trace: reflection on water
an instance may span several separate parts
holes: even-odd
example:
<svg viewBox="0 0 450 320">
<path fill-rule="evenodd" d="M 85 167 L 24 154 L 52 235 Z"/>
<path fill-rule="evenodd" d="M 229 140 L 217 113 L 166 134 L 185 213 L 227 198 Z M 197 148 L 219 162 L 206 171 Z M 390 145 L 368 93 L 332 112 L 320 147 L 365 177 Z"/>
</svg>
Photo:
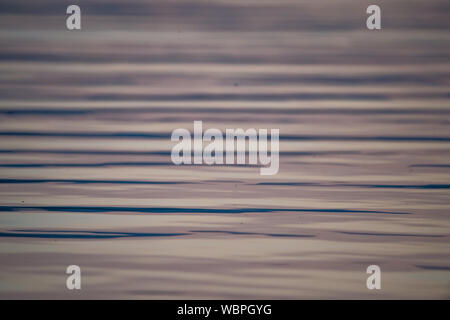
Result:
<svg viewBox="0 0 450 320">
<path fill-rule="evenodd" d="M 0 298 L 445 298 L 450 298 L 449 196 L 450 166 L 449 40 L 448 1 L 381 1 L 383 30 L 373 32 L 365 29 L 365 11 L 370 1 L 240 1 L 135 1 L 106 5 L 100 0 L 82 4 L 82 31 L 65 31 L 65 6 L 54 0 L 39 1 L 39 5 L 20 0 L 1 3 L 0 26 Z M 260 176 L 258 166 L 172 165 L 170 133 L 176 128 L 192 128 L 194 120 L 202 120 L 206 128 L 280 128 L 280 172 L 275 176 Z M 83 289 L 75 296 L 65 288 L 66 266 L 74 264 L 81 266 Z M 382 269 L 382 291 L 366 290 L 366 268 L 375 263 Z"/>
<path fill-rule="evenodd" d="M 39 238 L 46 238 L 69 239 L 108 239 L 128 237 L 160 237 L 179 236 L 185 234 L 179 233 L 180 234 L 172 233 L 142 233 L 108 232 L 91 231 L 61 230 L 55 230 L 51 231 L 47 230 L 12 230 L 12 232 L 8 232 L 0 233 L 0 237 Z"/>
</svg>

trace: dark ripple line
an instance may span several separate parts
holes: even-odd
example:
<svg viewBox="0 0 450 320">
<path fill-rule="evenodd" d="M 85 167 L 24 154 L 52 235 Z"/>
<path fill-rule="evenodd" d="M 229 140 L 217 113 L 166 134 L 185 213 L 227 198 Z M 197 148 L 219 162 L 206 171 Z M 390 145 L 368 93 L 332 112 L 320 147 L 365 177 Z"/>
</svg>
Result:
<svg viewBox="0 0 450 320">
<path fill-rule="evenodd" d="M 278 186 L 302 186 L 325 187 L 347 187 L 370 188 L 382 188 L 405 189 L 450 189 L 450 184 L 435 184 L 413 185 L 394 185 L 360 184 L 324 184 L 309 182 L 302 183 L 300 182 L 262 182 L 255 185 Z"/>
<path fill-rule="evenodd" d="M 337 233 L 352 235 L 358 235 L 377 236 L 384 236 L 403 237 L 423 237 L 438 238 L 445 237 L 445 235 L 437 235 L 417 234 L 410 234 L 390 233 L 376 233 L 358 232 L 339 232 Z"/>
<path fill-rule="evenodd" d="M 233 113 L 249 113 L 286 115 L 297 114 L 308 114 L 319 115 L 324 114 L 329 115 L 331 114 L 336 115 L 359 115 L 382 114 L 449 114 L 450 110 L 432 108 L 428 109 L 354 109 L 348 108 L 326 109 L 263 109 L 241 108 L 232 110 Z M 179 114 L 187 111 L 182 108 L 158 108 L 129 108 L 125 109 L 121 108 L 108 108 L 70 109 L 4 109 L 0 110 L 0 114 L 11 115 L 41 115 L 46 116 L 53 115 L 57 116 L 70 115 L 76 115 L 120 113 L 124 113 L 128 114 L 135 113 L 170 113 Z M 224 113 L 229 113 L 230 109 L 222 108 L 207 109 L 201 108 L 192 108 L 188 110 L 190 114 L 195 113 L 211 114 Z"/>
<path fill-rule="evenodd" d="M 93 138 L 134 138 L 157 139 L 163 139 L 170 138 L 171 135 L 168 133 L 154 133 L 132 132 L 43 132 L 9 131 L 1 131 L 0 136 L 15 136 L 50 137 L 60 137 Z"/>
<path fill-rule="evenodd" d="M 434 141 L 450 141 L 450 137 L 436 137 L 414 136 L 407 137 L 397 136 L 374 136 L 370 137 L 356 136 L 306 136 L 286 135 L 283 135 L 285 136 L 280 136 L 280 140 L 303 140 L 326 141 L 392 141 L 411 142 Z"/>
<path fill-rule="evenodd" d="M 239 167 L 258 168 L 262 167 L 261 165 L 245 164 L 214 164 L 210 165 L 206 164 L 182 164 L 176 165 L 171 162 L 107 162 L 103 163 L 22 163 L 0 164 L 0 168 L 40 168 L 63 167 L 99 167 L 122 166 L 132 166 L 137 167 L 144 166 L 142 167 L 153 166 L 200 166 L 217 167 L 221 166 L 230 167 Z"/>
<path fill-rule="evenodd" d="M 0 136 L 19 136 L 42 137 L 65 137 L 70 138 L 74 137 L 79 138 L 124 138 L 147 139 L 170 139 L 171 133 L 156 133 L 134 132 L 51 132 L 37 131 L 33 132 L 27 131 L 0 131 Z M 321 136 L 303 135 L 283 135 L 279 137 L 280 140 L 297 141 L 302 141 L 306 140 L 311 141 L 399 141 L 403 142 L 432 141 L 450 141 L 450 137 L 437 137 L 415 136 L 349 136 L 325 135 Z"/>
<path fill-rule="evenodd" d="M 192 94 L 173 94 L 169 95 L 159 94 L 138 94 L 134 95 L 126 94 L 99 94 L 87 96 L 86 98 L 94 101 L 99 100 L 103 101 L 105 100 L 124 101 L 128 100 L 132 97 L 136 99 L 151 101 L 257 101 L 261 100 L 266 101 L 278 101 L 301 100 L 327 100 L 331 99 L 336 100 L 361 100 L 386 101 L 390 99 L 388 95 L 381 94 L 347 93 L 303 93 L 281 94 L 209 94 L 196 93 Z M 441 97 L 445 98 L 448 96 L 436 94 L 422 94 L 423 97 Z"/>
<path fill-rule="evenodd" d="M 68 230 L 13 230 L 6 232 L 0 232 L 0 237 L 23 237 L 32 238 L 65 239 L 108 239 L 121 238 L 144 237 L 162 237 L 177 236 L 190 235 L 187 233 L 141 233 L 119 232 L 86 231 Z"/>
<path fill-rule="evenodd" d="M 172 163 L 166 162 L 108 162 L 104 163 L 31 163 L 9 164 L 0 164 L 0 168 L 36 168 L 57 167 L 97 167 L 120 166 L 176 166 Z"/>
<path fill-rule="evenodd" d="M 47 183 L 62 183 L 85 184 L 125 184 L 148 185 L 167 185 L 190 184 L 198 184 L 203 182 L 177 181 L 150 181 L 128 180 L 102 180 L 80 179 L 0 179 L 0 184 L 24 184 Z M 323 184 L 311 182 L 298 183 L 278 182 L 263 182 L 261 183 L 247 185 L 272 186 L 292 186 L 315 187 L 347 187 L 370 188 L 382 188 L 405 189 L 450 189 L 450 184 L 438 184 L 416 185 L 382 185 L 360 184 Z M 242 181 L 216 180 L 210 180 L 204 182 L 223 183 L 242 183 Z"/>
<path fill-rule="evenodd" d="M 315 237 L 314 235 L 292 234 L 261 233 L 253 232 L 226 231 L 218 230 L 191 230 L 190 233 L 143 233 L 129 232 L 101 231 L 79 230 L 48 230 L 26 229 L 20 229 L 16 230 L 10 230 L 6 232 L 0 232 L 0 238 L 2 235 L 11 236 L 11 237 L 16 235 L 20 237 L 24 235 L 28 236 L 28 235 L 40 237 L 57 238 L 108 238 L 131 237 L 148 237 L 189 235 L 192 233 L 224 233 L 232 235 L 257 235 L 273 237 L 300 237 L 302 238 Z"/>
<path fill-rule="evenodd" d="M 449 168 L 450 166 L 450 164 L 415 164 L 408 166 L 411 167 L 428 167 L 445 168 Z"/>
<path fill-rule="evenodd" d="M 0 153 L 11 154 L 27 153 L 40 154 L 64 154 L 87 155 L 138 155 L 147 156 L 151 155 L 168 156 L 172 155 L 170 151 L 138 151 L 116 150 L 68 150 L 46 149 L 0 149 Z"/>
<path fill-rule="evenodd" d="M 100 180 L 78 179 L 0 179 L 0 184 L 11 184 L 44 183 L 62 183 L 85 184 L 128 184 L 159 185 L 165 185 L 188 184 L 196 184 L 195 182 L 173 181 L 144 181 L 122 180 Z"/>
<path fill-rule="evenodd" d="M 449 76 L 447 73 L 432 75 L 425 75 L 419 73 L 406 75 L 400 74 L 390 74 L 374 75 L 370 74 L 362 76 L 341 76 L 319 75 L 315 76 L 303 75 L 277 75 L 254 77 L 249 76 L 245 77 L 240 77 L 242 81 L 261 84 L 274 84 L 278 85 L 283 84 L 303 84 L 307 83 L 320 84 L 341 84 L 350 85 L 373 84 L 392 84 L 405 83 L 409 84 L 414 83 L 418 83 L 424 85 L 431 85 L 444 84 Z"/>
<path fill-rule="evenodd" d="M 149 155 L 170 156 L 172 152 L 168 151 L 130 151 L 122 150 L 124 151 L 114 150 L 68 150 L 46 149 L 0 149 L 0 153 L 9 153 L 13 154 L 24 153 L 52 154 L 69 154 L 92 155 L 141 155 L 145 156 Z M 312 152 L 294 151 L 280 151 L 279 154 L 286 156 L 308 156 L 321 155 L 360 154 L 360 151 L 346 151 L 339 150 L 337 151 L 316 151 Z"/>
<path fill-rule="evenodd" d="M 415 266 L 418 267 L 422 269 L 429 270 L 446 271 L 450 271 L 450 266 L 432 266 L 420 265 Z"/>
<path fill-rule="evenodd" d="M 273 237 L 292 237 L 305 238 L 316 237 L 313 235 L 293 234 L 277 234 L 267 233 L 247 232 L 232 231 L 216 230 L 192 230 L 189 232 L 200 233 L 223 233 L 231 235 L 257 235 Z"/>
<path fill-rule="evenodd" d="M 93 212 L 97 213 L 112 212 L 150 213 L 200 213 L 223 214 L 261 213 L 282 212 L 300 212 L 323 213 L 368 213 L 391 214 L 411 214 L 404 212 L 392 212 L 386 211 L 364 210 L 340 209 L 318 209 L 296 208 L 246 208 L 224 209 L 200 208 L 187 208 L 165 207 L 134 207 L 90 206 L 0 206 L 0 212 L 14 212 L 28 210 L 38 210 L 52 212 Z"/>
</svg>

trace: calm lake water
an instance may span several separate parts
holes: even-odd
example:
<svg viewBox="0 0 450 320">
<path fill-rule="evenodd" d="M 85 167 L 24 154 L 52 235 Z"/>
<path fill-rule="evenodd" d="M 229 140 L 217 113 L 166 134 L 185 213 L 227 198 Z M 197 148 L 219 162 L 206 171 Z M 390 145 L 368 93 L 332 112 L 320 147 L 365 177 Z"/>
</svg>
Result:
<svg viewBox="0 0 450 320">
<path fill-rule="evenodd" d="M 66 31 L 64 3 L 49 0 L 34 2 L 5 0 L 0 9 L 0 299 L 22 298 L 253 299 L 343 298 L 347 299 L 450 298 L 450 100 L 450 30 L 448 1 L 378 1 L 382 9 L 382 31 L 370 31 L 365 28 L 366 10 L 371 1 L 232 1 L 134 1 L 106 6 L 103 1 L 80 2 L 82 13 L 82 31 Z M 280 171 L 275 176 L 261 176 L 256 166 L 174 166 L 170 160 L 170 133 L 179 127 L 192 131 L 194 120 L 202 120 L 204 128 L 280 128 Z M 66 290 L 66 268 L 70 265 L 82 267 L 82 291 Z M 379 264 L 382 274 L 382 290 L 366 289 L 366 267 Z"/>
</svg>

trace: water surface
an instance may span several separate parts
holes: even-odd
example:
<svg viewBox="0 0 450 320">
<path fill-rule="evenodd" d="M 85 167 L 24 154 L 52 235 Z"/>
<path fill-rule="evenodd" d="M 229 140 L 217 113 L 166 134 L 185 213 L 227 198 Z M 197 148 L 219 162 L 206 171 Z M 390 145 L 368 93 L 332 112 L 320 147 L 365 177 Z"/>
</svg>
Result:
<svg viewBox="0 0 450 320">
<path fill-rule="evenodd" d="M 367 1 L 207 1 L 129 1 L 106 6 L 103 1 L 82 2 L 82 31 L 65 30 L 65 6 L 56 1 L 47 0 L 32 4 L 27 1 L 1 1 L 0 26 L 0 298 L 111 298 L 180 299 L 203 298 L 239 299 L 360 298 L 450 298 L 450 202 L 449 5 L 447 1 L 381 1 L 383 30 L 369 32 L 365 27 Z M 204 128 L 280 128 L 280 172 L 275 176 L 260 176 L 258 166 L 174 166 L 170 160 L 170 132 L 180 127 L 192 131 L 194 120 L 202 120 Z M 65 289 L 67 265 L 80 265 L 82 272 L 82 290 L 76 292 Z M 366 268 L 373 263 L 382 269 L 382 291 L 366 289 Z"/>
</svg>

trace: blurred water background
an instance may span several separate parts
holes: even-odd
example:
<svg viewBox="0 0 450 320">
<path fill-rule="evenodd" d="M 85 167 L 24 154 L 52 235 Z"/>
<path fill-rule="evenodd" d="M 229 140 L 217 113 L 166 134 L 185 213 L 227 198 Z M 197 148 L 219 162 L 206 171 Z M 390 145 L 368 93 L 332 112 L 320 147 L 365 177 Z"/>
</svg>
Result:
<svg viewBox="0 0 450 320">
<path fill-rule="evenodd" d="M 65 26 L 66 8 L 71 2 L 2 0 L 0 13 L 0 298 L 182 298 L 254 298 L 277 299 L 320 298 L 450 298 L 449 193 L 450 183 L 450 77 L 450 2 L 442 0 L 417 1 L 375 1 L 382 8 L 382 31 L 366 30 L 366 8 L 372 1 L 277 0 L 77 1 L 82 13 L 82 31 L 67 31 Z M 170 133 L 177 128 L 193 129 L 193 120 L 202 120 L 205 128 L 280 128 L 280 172 L 273 176 L 260 176 L 258 168 L 246 166 L 174 166 L 170 160 Z M 65 286 L 67 265 L 80 265 L 82 272 L 82 291 L 68 291 Z M 367 290 L 365 268 L 374 263 L 382 269 L 382 290 Z"/>
</svg>

